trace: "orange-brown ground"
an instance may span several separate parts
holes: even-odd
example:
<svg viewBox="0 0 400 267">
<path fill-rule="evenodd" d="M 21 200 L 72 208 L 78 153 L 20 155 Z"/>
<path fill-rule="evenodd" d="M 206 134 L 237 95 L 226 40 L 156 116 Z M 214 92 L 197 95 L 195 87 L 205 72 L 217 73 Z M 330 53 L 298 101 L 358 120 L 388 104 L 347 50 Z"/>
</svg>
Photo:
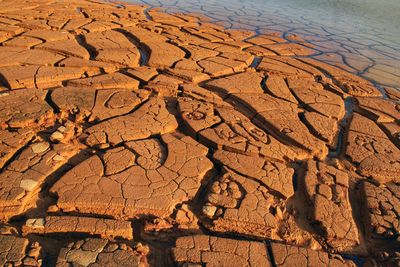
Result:
<svg viewBox="0 0 400 267">
<path fill-rule="evenodd" d="M 62 1 L 42 0 L 26 1 L 2 0 L 0 7 L 0 265 L 10 266 L 349 266 L 375 264 L 386 266 L 400 265 L 400 113 L 399 94 L 396 90 L 380 91 L 369 82 L 330 65 L 307 57 L 314 50 L 306 43 L 290 43 L 278 37 L 222 28 L 202 21 L 196 16 L 180 14 L 170 15 L 136 6 L 82 0 Z"/>
</svg>

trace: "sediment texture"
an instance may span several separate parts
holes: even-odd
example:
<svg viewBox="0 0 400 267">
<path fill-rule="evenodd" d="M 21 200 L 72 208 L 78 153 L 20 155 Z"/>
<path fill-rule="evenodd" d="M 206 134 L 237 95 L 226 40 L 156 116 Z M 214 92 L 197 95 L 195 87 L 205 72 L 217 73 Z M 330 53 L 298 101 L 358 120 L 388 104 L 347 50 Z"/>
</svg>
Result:
<svg viewBox="0 0 400 267">
<path fill-rule="evenodd" d="M 291 42 L 274 35 L 260 35 L 247 31 L 231 30 L 206 22 L 196 15 L 169 14 L 139 6 L 80 0 L 64 1 L 37 0 L 31 1 L 2 0 L 0 7 L 0 131 L 0 265 L 11 266 L 286 266 L 355 266 L 353 259 L 368 258 L 383 265 L 399 264 L 400 113 L 399 94 L 394 90 L 381 91 L 370 82 L 336 67 L 307 57 L 317 52 L 306 42 Z"/>
</svg>

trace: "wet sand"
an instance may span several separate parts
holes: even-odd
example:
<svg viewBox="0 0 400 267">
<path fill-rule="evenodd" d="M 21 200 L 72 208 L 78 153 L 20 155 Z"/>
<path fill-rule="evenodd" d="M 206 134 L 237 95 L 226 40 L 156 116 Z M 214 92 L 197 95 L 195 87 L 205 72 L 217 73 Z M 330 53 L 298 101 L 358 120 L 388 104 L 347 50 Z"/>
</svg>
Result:
<svg viewBox="0 0 400 267">
<path fill-rule="evenodd" d="M 388 266 L 399 264 L 400 164 L 400 95 L 397 90 L 381 87 L 357 75 L 314 58 L 317 48 L 304 39 L 282 38 L 276 34 L 228 29 L 193 15 L 164 13 L 143 6 L 91 1 L 12 0 L 0 2 L 0 58 L 0 191 L 0 266 L 296 266 L 359 266 L 373 264 Z"/>
</svg>

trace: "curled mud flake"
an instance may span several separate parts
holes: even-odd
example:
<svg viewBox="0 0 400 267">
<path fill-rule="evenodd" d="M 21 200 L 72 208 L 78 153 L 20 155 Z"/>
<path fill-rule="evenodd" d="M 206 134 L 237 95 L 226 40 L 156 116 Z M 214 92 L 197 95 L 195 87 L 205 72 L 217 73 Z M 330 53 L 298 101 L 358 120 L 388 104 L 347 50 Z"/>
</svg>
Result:
<svg viewBox="0 0 400 267">
<path fill-rule="evenodd" d="M 350 124 L 346 150 L 346 155 L 350 157 L 352 161 L 357 163 L 358 165 L 357 169 L 362 175 L 371 177 L 380 182 L 384 183 L 392 180 L 395 182 L 399 182 L 399 178 L 398 174 L 400 170 L 400 151 L 380 128 L 372 121 L 356 113 L 355 113 Z"/>
<path fill-rule="evenodd" d="M 37 72 L 37 74 L 35 77 L 35 86 L 40 89 L 56 87 L 61 86 L 62 82 L 67 80 L 74 79 L 82 78 L 84 75 L 84 71 L 76 68 L 58 67 L 40 67 Z"/>
<path fill-rule="evenodd" d="M 173 69 L 167 69 L 166 72 L 167 73 L 172 76 L 176 77 L 185 81 L 194 83 L 195 84 L 202 82 L 206 80 L 208 80 L 211 78 L 206 74 L 205 74 L 200 71 L 193 70 Z"/>
<path fill-rule="evenodd" d="M 165 91 L 171 91 L 174 95 L 172 96 L 177 97 L 179 86 L 183 84 L 185 82 L 180 79 L 166 74 L 160 74 L 150 81 L 146 87 L 159 94 L 161 97 L 162 95 L 168 96 L 162 92 Z"/>
<path fill-rule="evenodd" d="M 271 57 L 263 57 L 261 63 L 257 66 L 257 70 L 264 72 L 269 76 L 292 77 L 290 76 L 297 77 L 301 78 L 299 79 L 306 78 L 312 78 L 314 73 L 304 69 L 305 64 L 300 62 L 295 59 L 291 58 Z M 299 66 L 293 66 L 294 64 Z"/>
<path fill-rule="evenodd" d="M 319 138 L 325 141 L 330 145 L 333 146 L 335 145 L 337 141 L 336 139 L 338 135 L 338 123 L 337 119 L 329 118 L 316 112 L 306 112 L 305 111 L 304 116 L 305 123 L 309 126 L 311 130 L 315 132 Z"/>
<path fill-rule="evenodd" d="M 4 47 L 5 46 L 16 47 L 30 48 L 36 45 L 38 45 L 42 43 L 43 42 L 39 39 L 33 37 L 23 36 L 18 36 L 3 42 Z"/>
<path fill-rule="evenodd" d="M 245 51 L 259 57 L 264 56 L 270 56 L 272 57 L 277 56 L 276 52 L 273 51 L 262 46 L 253 46 L 245 49 Z"/>
<path fill-rule="evenodd" d="M 308 209 L 309 218 L 313 221 L 312 224 L 316 225 L 317 231 L 326 241 L 331 247 L 337 251 L 343 252 L 350 251 L 359 245 L 358 229 L 352 215 L 352 209 L 349 197 L 349 175 L 345 172 L 328 165 L 310 160 L 305 166 L 306 170 L 304 181 L 299 184 L 305 184 L 303 189 L 305 193 L 307 201 L 311 204 Z"/>
<path fill-rule="evenodd" d="M 319 157 L 323 157 L 327 154 L 328 150 L 324 142 L 323 142 L 310 133 L 309 129 L 303 124 L 299 118 L 299 114 L 300 110 L 292 103 L 278 99 L 266 94 L 255 94 L 251 93 L 245 94 L 240 93 L 232 96 L 227 100 L 240 107 L 240 110 L 249 117 L 253 117 L 252 121 L 258 126 L 267 132 L 272 134 L 281 142 L 291 147 L 299 153 L 298 157 L 303 157 L 308 154 Z"/>
<path fill-rule="evenodd" d="M 0 59 L 2 63 L 0 63 L 0 67 L 10 66 L 25 65 L 23 64 L 30 65 L 45 65 L 52 66 L 59 61 L 65 58 L 65 57 L 59 54 L 53 53 L 55 52 L 33 49 L 20 48 L 12 47 L 1 47 L 0 52 Z"/>
<path fill-rule="evenodd" d="M 97 92 L 95 104 L 92 111 L 89 121 L 92 122 L 102 121 L 110 118 L 124 115 L 132 111 L 139 105 L 148 99 L 150 92 L 146 90 L 138 89 L 138 91 L 134 91 L 113 89 L 107 89 L 105 90 L 98 90 Z"/>
<path fill-rule="evenodd" d="M 41 49 L 46 51 L 50 51 L 58 53 L 62 55 L 68 56 L 72 56 L 85 59 L 87 60 L 91 57 L 90 56 L 89 52 L 83 47 L 79 45 L 77 41 L 73 39 L 69 39 L 71 40 L 66 40 L 47 42 L 34 47 L 36 48 L 34 49 Z"/>
<path fill-rule="evenodd" d="M 216 56 L 216 57 L 207 58 L 202 60 L 198 62 L 199 66 L 202 68 L 204 72 L 214 77 L 231 74 L 235 72 L 239 72 L 245 70 L 247 66 L 248 65 L 244 62 L 231 59 L 220 56 Z"/>
<path fill-rule="evenodd" d="M 139 243 L 135 248 L 122 242 L 113 242 L 106 239 L 90 238 L 86 238 L 86 239 L 73 242 L 73 243 L 61 249 L 57 259 L 57 266 L 67 266 L 71 265 L 88 266 L 92 265 L 95 266 L 148 266 L 147 256 L 143 249 L 139 249 Z"/>
<path fill-rule="evenodd" d="M 83 17 L 72 17 L 72 18 L 68 20 L 68 22 L 64 24 L 65 25 L 61 28 L 64 30 L 70 32 L 80 33 L 82 31 L 78 28 L 80 27 L 87 24 L 92 21 L 91 19 Z"/>
<path fill-rule="evenodd" d="M 396 239 L 400 233 L 400 227 L 399 223 L 400 219 L 400 186 L 395 183 L 387 183 L 389 184 L 379 186 L 367 181 L 362 181 L 358 186 L 360 200 L 362 220 L 364 226 L 369 248 L 374 251 L 388 250 L 398 247 L 400 243 Z"/>
<path fill-rule="evenodd" d="M 86 43 L 92 48 L 96 50 L 111 49 L 120 49 L 124 48 L 128 49 L 130 48 L 134 48 L 134 45 L 121 33 L 117 31 L 110 30 L 106 30 L 106 31 L 97 32 L 85 34 L 84 37 Z M 90 52 L 94 52 L 96 51 L 92 51 Z"/>
<path fill-rule="evenodd" d="M 172 98 L 173 99 L 177 97 L 179 93 L 179 86 L 177 85 L 167 84 L 169 85 L 164 84 L 156 85 L 158 84 L 150 83 L 144 88 L 147 90 L 149 90 L 153 92 L 157 95 L 157 97 L 170 99 Z"/>
<path fill-rule="evenodd" d="M 127 69 L 126 72 L 127 73 L 133 76 L 141 81 L 145 82 L 149 82 L 151 79 L 157 75 L 158 75 L 156 68 L 145 66 L 141 66 L 136 68 L 131 69 Z"/>
<path fill-rule="evenodd" d="M 23 36 L 34 37 L 49 42 L 61 40 L 65 40 L 74 39 L 73 35 L 67 32 L 63 31 L 54 31 L 46 29 L 41 29 L 39 30 L 32 30 L 27 32 L 23 34 Z"/>
<path fill-rule="evenodd" d="M 223 64 L 220 62 L 219 58 L 215 57 L 216 58 L 209 58 L 199 61 L 198 64 L 203 70 L 204 72 L 212 77 L 217 77 L 219 76 L 231 74 L 235 72 L 231 65 L 244 68 L 246 64 L 238 62 L 234 62 L 229 65 Z M 227 61 L 226 59 L 222 59 L 222 61 Z M 235 63 L 235 65 L 232 64 Z"/>
<path fill-rule="evenodd" d="M 133 230 L 130 222 L 124 221 L 119 221 L 108 219 L 86 217 L 66 216 L 48 216 L 44 218 L 28 219 L 26 223 L 22 228 L 23 234 L 44 234 L 65 233 L 69 233 L 73 232 L 78 233 L 84 233 L 94 235 L 100 235 L 101 237 L 116 238 L 133 239 Z"/>
<path fill-rule="evenodd" d="M 57 67 L 45 66 L 25 65 L 23 66 L 18 66 L 0 67 L 0 73 L 2 76 L 3 81 L 10 89 L 33 88 L 37 88 L 42 89 L 54 87 L 61 86 L 62 81 L 72 79 L 76 79 L 81 78 L 84 73 L 84 71 L 78 68 Z"/>
<path fill-rule="evenodd" d="M 5 266 L 42 266 L 42 248 L 38 243 L 34 242 L 30 242 L 28 239 L 17 237 L 10 235 L 0 235 L 0 245 L 1 243 L 0 252 L 0 265 Z"/>
<path fill-rule="evenodd" d="M 193 99 L 198 101 L 205 102 L 215 105 L 220 106 L 229 106 L 229 104 L 223 101 L 223 99 L 218 95 L 204 88 L 197 85 L 189 84 L 183 84 L 182 87 L 182 96 L 185 97 Z"/>
<path fill-rule="evenodd" d="M 68 117 L 68 115 L 79 115 L 81 119 L 89 117 L 94 104 L 95 96 L 96 91 L 83 88 L 73 87 L 64 87 L 62 88 L 58 88 L 53 90 L 51 94 L 51 98 L 54 104 L 59 108 L 61 112 L 63 117 Z"/>
<path fill-rule="evenodd" d="M 145 27 L 139 27 L 135 26 L 129 27 L 125 27 L 123 30 L 129 34 L 137 41 L 141 43 L 144 43 L 152 41 L 158 42 L 165 42 L 169 40 L 168 38 L 159 33 L 160 29 L 161 28 L 157 28 L 155 24 L 150 23 L 146 25 L 142 25 Z"/>
<path fill-rule="evenodd" d="M 6 18 L 8 17 L 4 18 L 3 17 L 3 21 L 5 19 L 6 21 L 6 23 L 1 26 L 1 30 L 6 32 L 12 35 L 16 35 L 20 34 L 25 31 L 24 30 L 22 27 L 18 26 L 19 22 L 18 20 L 14 20 L 11 18 Z M 8 23 L 7 22 L 12 22 L 11 25 Z"/>
<path fill-rule="evenodd" d="M 193 71 L 201 73 L 202 72 L 202 68 L 197 64 L 197 62 L 191 59 L 182 59 L 182 60 L 176 63 L 174 67 L 174 69 L 181 70 Z"/>
<path fill-rule="evenodd" d="M 32 89 L 23 89 L 25 90 L 12 91 L 2 95 L 0 95 L 0 128 L 30 128 L 51 125 L 54 123 L 54 118 L 52 108 L 45 102 L 45 92 L 39 91 Z"/>
<path fill-rule="evenodd" d="M 205 42 L 203 39 L 185 32 L 179 29 L 171 27 L 164 30 L 161 34 L 169 39 L 172 44 L 177 45 L 185 49 L 186 50 L 190 51 L 191 55 L 194 55 L 189 58 L 196 60 L 197 56 L 192 54 L 192 53 L 197 51 L 196 48 L 201 48 L 197 46 Z M 197 54 L 203 58 L 206 57 L 201 52 Z M 216 55 L 219 53 L 215 52 L 216 53 L 212 55 Z M 191 47 L 193 46 L 194 48 Z"/>
<path fill-rule="evenodd" d="M 194 134 L 202 130 L 210 127 L 220 122 L 222 120 L 214 114 L 214 108 L 212 104 L 190 99 L 191 98 L 178 98 L 178 108 L 184 122 Z"/>
<path fill-rule="evenodd" d="M 150 55 L 147 64 L 148 66 L 153 67 L 159 68 L 170 67 L 176 62 L 184 58 L 186 53 L 179 47 L 166 42 L 164 38 L 160 35 L 151 32 L 146 30 L 135 27 L 126 27 L 125 30 L 135 36 L 141 41 L 143 46 L 148 54 Z"/>
<path fill-rule="evenodd" d="M 386 123 L 395 122 L 400 120 L 399 104 L 394 101 L 379 98 L 367 97 L 358 97 L 357 102 L 359 107 L 364 114 L 371 119 L 377 122 Z"/>
<path fill-rule="evenodd" d="M 288 146 L 281 143 L 273 137 L 254 125 L 248 118 L 233 108 L 214 106 L 210 104 L 186 98 L 181 98 L 178 105 L 184 121 L 193 133 L 199 135 L 202 141 L 217 148 L 222 148 L 247 154 L 262 155 L 281 160 L 285 158 L 295 158 L 297 153 Z M 206 115 L 200 120 L 195 118 L 203 117 L 199 115 Z M 201 114 L 197 113 L 201 110 Z"/>
<path fill-rule="evenodd" d="M 219 53 L 210 49 L 207 49 L 200 46 L 194 45 L 188 45 L 183 47 L 190 52 L 190 59 L 197 62 L 198 61 L 207 58 L 217 56 Z"/>
<path fill-rule="evenodd" d="M 322 84 L 315 82 L 314 78 L 310 79 L 300 79 L 292 76 L 287 79 L 289 88 L 291 89 L 293 93 L 300 101 L 311 109 L 329 118 L 333 118 L 339 120 L 343 117 L 345 112 L 343 99 L 339 96 L 331 92 L 324 89 Z"/>
<path fill-rule="evenodd" d="M 308 56 L 318 52 L 314 50 L 300 44 L 292 43 L 281 43 L 279 44 L 267 44 L 261 45 L 261 47 L 274 52 L 276 54 L 282 56 Z"/>
<path fill-rule="evenodd" d="M 399 147 L 400 147 L 400 125 L 394 122 L 390 122 L 392 123 L 382 123 L 382 126 L 386 133 L 388 133 L 391 138 L 392 141 Z"/>
<path fill-rule="evenodd" d="M 354 267 L 357 265 L 350 260 L 346 260 L 341 257 L 337 255 L 332 255 L 322 251 L 314 250 L 307 248 L 293 246 L 284 244 L 276 243 L 271 243 L 271 247 L 272 255 L 275 261 L 275 266 L 291 266 L 298 265 L 310 267 L 313 266 L 343 266 Z"/>
<path fill-rule="evenodd" d="M 295 224 L 289 225 L 287 222 L 290 215 L 286 212 L 275 212 L 285 210 L 286 202 L 281 193 L 271 190 L 260 181 L 254 178 L 247 178 L 225 169 L 223 176 L 220 176 L 218 180 L 212 184 L 206 196 L 205 203 L 202 209 L 204 215 L 208 218 L 203 220 L 203 224 L 209 229 L 216 232 L 221 233 L 229 232 L 241 235 L 281 240 L 292 243 L 300 243 L 307 242 L 304 237 L 311 240 L 311 236 L 299 228 Z M 284 226 L 291 234 L 288 238 L 282 234 Z M 297 235 L 302 238 L 292 238 Z"/>
<path fill-rule="evenodd" d="M 187 25 L 187 21 L 175 15 L 171 14 L 169 14 L 154 10 L 150 10 L 149 13 L 153 21 L 160 23 L 181 26 Z"/>
<path fill-rule="evenodd" d="M 247 140 L 244 138 L 242 138 L 237 134 L 227 127 L 221 126 L 223 127 L 217 127 L 215 133 L 218 137 L 219 138 L 223 140 L 230 140 L 230 141 L 233 145 L 241 143 L 243 143 Z"/>
<path fill-rule="evenodd" d="M 282 163 L 274 162 L 258 157 L 253 157 L 235 153 L 226 151 L 219 150 L 214 154 L 214 158 L 227 167 L 241 174 L 256 180 L 274 191 L 279 192 L 284 198 L 288 198 L 293 195 L 294 191 L 292 185 L 292 181 L 294 170 Z"/>
<path fill-rule="evenodd" d="M 269 131 L 276 134 L 277 138 L 282 142 L 288 145 L 293 145 L 296 147 L 306 150 L 311 155 L 313 155 L 319 158 L 324 158 L 327 154 L 328 150 L 326 144 L 322 141 L 315 137 L 309 130 L 306 125 L 302 123 L 298 116 L 286 110 L 272 110 L 270 111 L 261 112 L 255 117 L 254 121 L 257 122 L 257 125 L 265 125 L 265 130 L 270 129 Z"/>
<path fill-rule="evenodd" d="M 100 123 L 87 129 L 86 132 L 88 136 L 86 140 L 86 143 L 91 146 L 99 146 L 105 144 L 102 142 L 107 142 L 112 145 L 116 145 L 125 141 L 129 141 L 147 138 L 154 135 L 168 133 L 173 131 L 178 127 L 177 122 L 173 115 L 168 112 L 164 100 L 157 98 L 152 98 L 138 109 L 132 113 L 114 118 Z M 101 140 L 96 137 L 99 136 L 107 136 L 107 140 Z"/>
<path fill-rule="evenodd" d="M 83 162 L 64 175 L 50 190 L 59 196 L 57 206 L 64 210 L 76 210 L 87 213 L 108 215 L 119 218 L 131 218 L 138 215 L 150 215 L 160 217 L 166 217 L 170 215 L 177 204 L 191 200 L 197 192 L 201 184 L 202 180 L 213 165 L 206 157 L 207 149 L 189 137 L 178 138 L 172 135 L 163 135 L 162 140 L 166 147 L 158 140 L 152 139 L 129 142 L 125 144 L 127 148 L 117 148 L 107 151 L 102 162 L 98 156 L 94 156 Z"/>
<path fill-rule="evenodd" d="M 234 74 L 223 78 L 215 79 L 206 83 L 206 87 L 211 89 L 222 95 L 224 98 L 230 94 L 245 93 L 263 93 L 263 90 L 261 86 L 262 77 L 256 72 L 253 71 L 243 72 L 244 73 Z"/>
<path fill-rule="evenodd" d="M 362 78 L 333 66 L 310 58 L 304 58 L 300 60 L 312 66 L 314 66 L 324 72 L 327 72 L 331 76 L 334 83 L 338 86 L 346 93 L 350 95 L 357 96 L 381 96 L 380 91 L 372 85 L 372 83 Z"/>
<path fill-rule="evenodd" d="M 214 266 L 232 266 L 238 264 L 241 266 L 271 266 L 271 263 L 268 258 L 267 254 L 267 250 L 264 243 L 253 241 L 246 241 L 203 235 L 195 235 L 193 236 L 179 237 L 176 241 L 175 245 L 172 250 L 172 258 L 175 263 L 184 266 L 188 265 L 199 266 L 207 265 Z"/>
<path fill-rule="evenodd" d="M 202 24 L 201 26 L 195 27 L 184 27 L 185 31 L 189 32 L 191 34 L 199 37 L 209 42 L 213 43 L 222 41 L 226 40 L 230 40 L 230 36 L 220 31 L 213 29 L 211 25 L 212 24 L 205 25 L 207 24 Z M 218 46 L 222 46 L 220 43 Z M 207 26 L 211 26 L 211 27 L 207 27 Z"/>
<path fill-rule="evenodd" d="M 50 30 L 51 28 L 48 24 L 48 20 L 44 19 L 41 19 L 39 20 L 32 17 L 28 17 L 27 19 L 22 22 L 17 23 L 16 26 L 22 27 L 28 30 L 30 30 L 33 32 L 40 32 L 40 30 Z M 27 32 L 30 33 L 29 31 Z"/>
<path fill-rule="evenodd" d="M 268 76 L 268 77 L 265 84 L 269 93 L 273 95 L 275 97 L 289 101 L 295 104 L 299 103 L 298 102 L 291 92 L 285 81 L 285 76 L 273 73 L 269 75 Z"/>
<path fill-rule="evenodd" d="M 225 58 L 244 63 L 248 66 L 250 66 L 252 63 L 254 59 L 254 56 L 249 53 L 240 51 L 236 48 L 232 48 L 231 46 L 223 46 L 225 47 L 220 47 L 215 50 L 218 51 L 223 52 L 219 55 L 224 58 Z"/>
<path fill-rule="evenodd" d="M 96 32 L 102 32 L 116 28 L 118 28 L 122 26 L 118 24 L 113 22 L 107 21 L 94 21 L 81 27 L 79 28 L 82 30 L 84 30 L 91 33 Z"/>
<path fill-rule="evenodd" d="M 138 89 L 139 85 L 139 81 L 135 79 L 123 74 L 119 72 L 114 72 L 116 73 L 107 74 L 81 79 L 73 80 L 69 80 L 66 84 L 71 87 L 86 88 L 90 88 L 99 90 L 104 89 L 112 89 L 116 88 L 123 89 L 128 89 L 133 90 Z"/>
<path fill-rule="evenodd" d="M 286 41 L 286 40 L 277 36 L 271 35 L 267 35 L 263 34 L 251 38 L 245 41 L 254 45 L 267 45 L 279 43 L 285 43 Z"/>
<path fill-rule="evenodd" d="M 26 145 L 34 136 L 34 132 L 28 129 L 20 129 L 16 131 L 0 130 L 0 169 L 2 169 L 6 162 L 12 158 L 16 153 L 20 149 Z"/>
<path fill-rule="evenodd" d="M 7 218 L 14 215 L 17 215 L 25 211 L 29 206 L 34 205 L 36 199 L 41 185 L 45 182 L 46 178 L 60 167 L 65 164 L 68 160 L 79 152 L 79 147 L 61 144 L 51 146 L 46 142 L 38 142 L 30 145 L 21 151 L 17 156 L 3 171 L 0 175 L 0 206 L 2 217 Z"/>
<path fill-rule="evenodd" d="M 81 72 L 86 72 L 89 76 L 93 76 L 101 74 L 103 71 L 107 73 L 111 73 L 117 71 L 119 67 L 114 64 L 110 63 L 91 60 L 84 59 L 75 57 L 69 57 L 57 63 L 57 66 L 62 67 L 73 68 L 83 71 Z"/>
<path fill-rule="evenodd" d="M 135 48 L 121 48 L 119 49 L 106 49 L 98 50 L 95 59 L 96 61 L 111 63 L 118 66 L 119 67 L 139 67 L 140 55 L 139 51 Z"/>
</svg>

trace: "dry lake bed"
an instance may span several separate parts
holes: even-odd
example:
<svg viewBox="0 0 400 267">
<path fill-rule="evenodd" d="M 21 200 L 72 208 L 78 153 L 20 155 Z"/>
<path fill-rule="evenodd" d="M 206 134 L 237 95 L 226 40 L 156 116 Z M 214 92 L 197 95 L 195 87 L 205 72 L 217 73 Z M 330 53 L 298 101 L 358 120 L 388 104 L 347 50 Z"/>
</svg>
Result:
<svg viewBox="0 0 400 267">
<path fill-rule="evenodd" d="M 197 1 L 187 9 L 171 2 L 166 6 L 149 3 L 134 4 L 78 0 L 1 0 L 0 5 L 0 211 L 0 266 L 191 266 L 398 266 L 400 261 L 400 99 L 398 69 L 394 68 L 399 52 L 394 39 L 392 51 L 383 37 L 381 47 L 363 45 L 352 38 L 338 45 L 338 33 L 332 33 L 331 39 L 324 39 L 328 30 L 316 36 L 315 26 L 276 19 L 275 26 L 255 15 L 252 21 L 244 8 L 226 8 L 229 19 L 215 18 L 219 8 Z M 284 26 L 301 29 L 297 31 L 284 30 Z M 383 63 L 388 67 L 383 71 L 379 68 Z"/>
</svg>

